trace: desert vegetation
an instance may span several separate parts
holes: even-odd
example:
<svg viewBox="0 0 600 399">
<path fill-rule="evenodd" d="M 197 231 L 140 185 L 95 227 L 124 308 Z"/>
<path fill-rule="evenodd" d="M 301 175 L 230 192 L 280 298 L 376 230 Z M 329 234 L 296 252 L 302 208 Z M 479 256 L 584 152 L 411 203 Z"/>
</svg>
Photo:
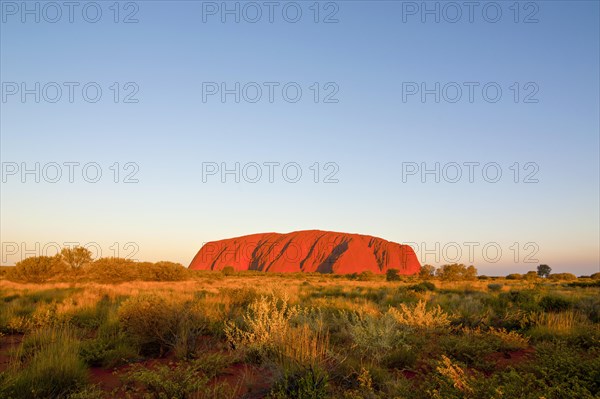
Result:
<svg viewBox="0 0 600 399">
<path fill-rule="evenodd" d="M 231 268 L 220 272 L 193 272 L 170 262 L 142 263 L 116 259 L 91 260 L 84 252 L 23 261 L 17 267 L 3 271 L 0 287 L 0 397 L 5 398 L 307 398 L 537 398 L 596 398 L 600 396 L 600 273 L 580 278 L 551 273 L 547 268 L 511 278 L 478 276 L 475 268 L 463 265 L 425 266 L 419 275 L 357 273 L 353 275 L 237 272 Z"/>
</svg>

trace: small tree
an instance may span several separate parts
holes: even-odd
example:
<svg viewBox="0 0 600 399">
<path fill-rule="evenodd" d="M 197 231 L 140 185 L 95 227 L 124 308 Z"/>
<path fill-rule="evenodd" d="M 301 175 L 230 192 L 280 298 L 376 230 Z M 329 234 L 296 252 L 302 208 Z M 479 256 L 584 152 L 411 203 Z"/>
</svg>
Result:
<svg viewBox="0 0 600 399">
<path fill-rule="evenodd" d="M 72 269 L 80 269 L 84 265 L 90 263 L 92 260 L 92 253 L 88 249 L 83 247 L 78 246 L 73 248 L 63 248 L 60 253 L 60 259 L 65 263 Z"/>
<path fill-rule="evenodd" d="M 534 281 L 538 279 L 538 273 L 534 271 L 528 271 L 523 277 L 525 280 Z"/>
<path fill-rule="evenodd" d="M 400 270 L 391 268 L 392 269 L 388 269 L 386 273 L 386 281 L 399 281 L 402 279 L 401 278 L 399 274 L 399 271 Z"/>
<path fill-rule="evenodd" d="M 475 280 L 477 277 L 477 269 L 472 265 L 471 265 L 466 268 L 464 273 L 463 274 L 463 278 L 469 280 Z"/>
<path fill-rule="evenodd" d="M 222 270 L 222 274 L 225 276 L 230 276 L 234 274 L 235 272 L 235 270 L 233 266 L 224 266 Z"/>
<path fill-rule="evenodd" d="M 537 272 L 538 276 L 543 277 L 548 277 L 550 274 L 552 270 L 551 267 L 545 264 L 540 264 L 537 268 Z"/>
<path fill-rule="evenodd" d="M 37 256 L 24 259 L 21 261 L 16 263 L 15 267 L 11 271 L 10 278 L 14 280 L 36 283 L 43 283 L 55 275 L 60 269 L 59 264 L 60 264 L 58 256 L 48 257 L 50 256 Z"/>
<path fill-rule="evenodd" d="M 419 278 L 424 279 L 428 279 L 432 278 L 435 274 L 435 267 L 431 265 L 427 264 L 426 264 L 422 266 L 421 267 L 419 274 Z"/>
<path fill-rule="evenodd" d="M 464 264 L 459 264 L 456 263 L 452 264 L 447 264 L 442 266 L 436 270 L 436 275 L 442 279 L 447 281 L 466 280 L 471 280 L 476 279 L 477 273 L 477 269 L 473 266 L 466 267 Z"/>
</svg>

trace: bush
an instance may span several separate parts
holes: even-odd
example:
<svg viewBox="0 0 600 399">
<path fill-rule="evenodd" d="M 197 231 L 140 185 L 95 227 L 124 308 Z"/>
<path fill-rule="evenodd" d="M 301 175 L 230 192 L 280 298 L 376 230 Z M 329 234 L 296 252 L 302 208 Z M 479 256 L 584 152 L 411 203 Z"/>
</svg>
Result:
<svg viewBox="0 0 600 399">
<path fill-rule="evenodd" d="M 502 290 L 503 284 L 493 283 L 487 285 L 488 290 L 494 292 L 498 292 Z"/>
<path fill-rule="evenodd" d="M 408 369 L 412 368 L 415 364 L 417 359 L 417 352 L 413 349 L 406 346 L 402 346 L 404 347 L 395 348 L 391 351 L 382 359 L 382 363 L 387 367 L 401 370 Z"/>
<path fill-rule="evenodd" d="M 89 265 L 86 269 L 86 276 L 93 280 L 104 283 L 115 283 L 138 280 L 145 281 L 180 281 L 188 278 L 189 272 L 185 267 L 178 263 L 163 261 L 154 263 L 148 262 L 135 262 L 131 259 L 115 258 L 100 258 Z"/>
<path fill-rule="evenodd" d="M 436 270 L 436 275 L 442 279 L 447 281 L 468 280 L 475 280 L 477 277 L 477 269 L 472 265 L 467 267 L 463 264 L 455 264 L 447 264 L 442 266 Z"/>
<path fill-rule="evenodd" d="M 353 344 L 359 355 L 378 360 L 392 349 L 405 346 L 406 336 L 406 329 L 400 328 L 400 324 L 396 319 L 396 314 L 391 312 L 392 308 L 389 312 L 379 317 L 368 314 L 359 314 L 351 312 L 343 312 L 341 322 L 345 327 Z"/>
<path fill-rule="evenodd" d="M 590 277 L 591 279 L 596 280 L 600 280 L 600 272 L 599 272 L 592 274 Z"/>
<path fill-rule="evenodd" d="M 427 264 L 422 266 L 421 267 L 419 274 L 419 278 L 424 279 L 430 279 L 434 277 L 435 273 L 435 267 Z"/>
<path fill-rule="evenodd" d="M 399 281 L 401 280 L 401 276 L 399 274 L 399 270 L 397 269 L 388 269 L 386 273 L 386 281 Z"/>
<path fill-rule="evenodd" d="M 178 349 L 183 356 L 194 350 L 195 340 L 205 326 L 196 309 L 189 303 L 180 300 L 168 299 L 154 294 L 144 294 L 129 299 L 122 304 L 118 312 L 119 321 L 124 331 L 138 346 L 143 354 L 153 354 L 164 355 L 169 349 Z"/>
<path fill-rule="evenodd" d="M 542 297 L 539 303 L 540 308 L 547 312 L 559 312 L 567 310 L 571 308 L 572 304 L 569 300 L 560 296 L 551 295 Z"/>
<path fill-rule="evenodd" d="M 436 286 L 432 283 L 428 281 L 425 281 L 411 286 L 407 288 L 415 292 L 419 292 L 434 291 L 436 290 Z"/>
<path fill-rule="evenodd" d="M 222 270 L 222 274 L 225 276 L 230 276 L 234 274 L 235 274 L 235 270 L 233 266 L 225 266 Z"/>
<path fill-rule="evenodd" d="M 129 259 L 111 257 L 107 258 L 100 258 L 90 264 L 86 269 L 87 276 L 93 280 L 103 283 L 115 283 L 134 280 L 136 275 L 135 262 Z"/>
<path fill-rule="evenodd" d="M 533 271 L 528 271 L 523 277 L 523 279 L 530 281 L 534 281 L 538 279 L 539 277 L 537 272 Z"/>
<path fill-rule="evenodd" d="M 7 394 L 6 397 L 17 398 L 62 398 L 75 391 L 87 383 L 88 371 L 84 364 L 78 356 L 79 342 L 66 330 L 54 331 L 49 335 L 53 338 L 41 343 L 24 369 L 20 370 L 15 369 L 8 372 L 5 390 Z"/>
<path fill-rule="evenodd" d="M 399 324 L 411 327 L 430 329 L 438 329 L 443 330 L 450 326 L 450 320 L 448 315 L 443 311 L 439 305 L 430 310 L 427 310 L 425 301 L 420 300 L 414 307 L 409 307 L 405 304 L 400 304 L 400 309 L 394 308 L 390 308 L 388 312 Z"/>
<path fill-rule="evenodd" d="M 376 275 L 371 271 L 364 271 L 359 274 L 358 273 L 357 279 L 360 281 L 372 281 L 376 279 Z"/>
<path fill-rule="evenodd" d="M 576 280 L 577 278 L 574 274 L 570 273 L 554 273 L 556 274 L 551 274 L 547 277 L 551 280 L 559 281 L 560 280 L 564 280 L 569 281 Z"/>
<path fill-rule="evenodd" d="M 285 373 L 281 379 L 276 383 L 274 388 L 269 396 L 269 399 L 323 399 L 327 398 L 328 377 L 326 372 L 318 368 L 309 367 L 301 370 L 289 373 Z"/>
<path fill-rule="evenodd" d="M 134 279 L 145 281 L 180 281 L 186 279 L 188 276 L 188 270 L 182 264 L 164 261 L 154 263 L 146 262 L 134 264 L 136 270 L 134 274 Z"/>
<path fill-rule="evenodd" d="M 60 259 L 56 256 L 52 257 L 46 256 L 38 256 L 34 257 L 30 257 L 16 263 L 15 267 L 8 272 L 8 278 L 17 281 L 35 283 L 43 283 L 58 274 L 61 270 L 61 264 Z"/>
<path fill-rule="evenodd" d="M 506 276 L 506 279 L 509 280 L 519 280 L 523 279 L 523 275 L 522 274 L 514 273 Z"/>
<path fill-rule="evenodd" d="M 205 390 L 208 380 L 206 377 L 198 375 L 197 370 L 193 365 L 160 365 L 152 369 L 147 369 L 140 365 L 134 365 L 127 373 L 125 377 L 127 381 L 142 385 L 144 389 L 149 395 L 149 397 L 171 399 L 185 399 L 194 397 L 194 395 Z"/>
</svg>

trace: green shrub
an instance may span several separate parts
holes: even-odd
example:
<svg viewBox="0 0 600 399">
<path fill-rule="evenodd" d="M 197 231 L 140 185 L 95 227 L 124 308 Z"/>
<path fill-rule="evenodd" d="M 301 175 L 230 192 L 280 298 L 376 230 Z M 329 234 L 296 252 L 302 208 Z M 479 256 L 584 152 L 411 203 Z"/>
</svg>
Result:
<svg viewBox="0 0 600 399">
<path fill-rule="evenodd" d="M 415 365 L 417 358 L 417 353 L 414 349 L 407 346 L 400 346 L 400 347 L 392 349 L 389 353 L 384 356 L 382 360 L 382 364 L 389 368 L 397 369 L 402 370 L 407 369 L 411 369 Z"/>
<path fill-rule="evenodd" d="M 138 358 L 137 351 L 134 346 L 123 333 L 119 332 L 111 336 L 100 334 L 94 339 L 86 340 L 81 343 L 80 350 L 80 356 L 84 362 L 90 366 L 100 366 L 106 368 L 112 368 Z"/>
<path fill-rule="evenodd" d="M 402 329 L 393 314 L 389 312 L 379 317 L 372 315 L 349 312 L 342 312 L 339 322 L 342 323 L 350 338 L 352 344 L 358 355 L 364 356 L 378 360 L 392 349 L 406 345 L 406 329 Z"/>
<path fill-rule="evenodd" d="M 281 379 L 276 383 L 274 388 L 268 398 L 273 399 L 323 399 L 327 398 L 328 375 L 325 371 L 318 368 L 310 367 L 290 373 L 285 373 Z"/>
<path fill-rule="evenodd" d="M 386 281 L 401 281 L 401 277 L 398 269 L 388 269 L 386 273 Z"/>
<path fill-rule="evenodd" d="M 447 264 L 442 266 L 436 270 L 436 275 L 442 279 L 447 281 L 468 280 L 475 280 L 477 277 L 477 269 L 472 265 L 467 267 L 466 265 L 454 263 L 455 264 Z"/>
<path fill-rule="evenodd" d="M 16 263 L 15 267 L 8 272 L 7 277 L 11 280 L 22 282 L 41 283 L 47 281 L 62 271 L 62 265 L 58 256 L 36 256 L 23 259 L 22 261 Z"/>
<path fill-rule="evenodd" d="M 407 288 L 415 292 L 421 292 L 434 291 L 436 290 L 436 286 L 432 283 L 428 281 L 423 281 L 423 282 L 411 286 Z"/>
<path fill-rule="evenodd" d="M 5 390 L 10 398 L 62 398 L 75 391 L 87 383 L 88 373 L 87 368 L 78 356 L 79 342 L 67 331 L 58 331 L 50 335 L 54 338 L 40 344 L 29 362 L 21 370 L 17 365 L 13 365 L 14 368 L 7 372 L 8 376 L 5 382 L 6 386 Z"/>
<path fill-rule="evenodd" d="M 523 275 L 522 274 L 514 273 L 512 274 L 510 274 L 505 277 L 508 280 L 519 280 L 523 279 Z"/>
<path fill-rule="evenodd" d="M 376 280 L 376 274 L 371 271 L 364 271 L 359 274 L 358 273 L 357 279 L 360 281 L 372 281 Z"/>
<path fill-rule="evenodd" d="M 235 274 L 235 270 L 233 266 L 225 266 L 221 271 L 224 276 L 230 276 Z"/>
<path fill-rule="evenodd" d="M 144 367 L 140 365 L 135 365 L 129 370 L 125 376 L 126 381 L 141 385 L 146 393 L 145 397 L 160 399 L 185 399 L 194 397 L 197 394 L 205 390 L 209 379 L 199 374 L 197 369 L 193 365 L 187 364 L 182 364 L 176 365 L 172 363 L 168 365 L 160 365 L 150 369 Z"/>
<path fill-rule="evenodd" d="M 548 279 L 558 281 L 562 280 L 569 281 L 576 280 L 577 278 L 574 274 L 570 273 L 556 273 L 548 275 Z"/>
<path fill-rule="evenodd" d="M 206 326 L 197 308 L 190 303 L 181 300 L 169 299 L 161 296 L 150 294 L 143 294 L 138 296 L 130 298 L 121 305 L 118 312 L 119 322 L 127 336 L 131 338 L 138 346 L 142 354 L 163 355 L 169 350 L 177 349 L 179 356 L 186 356 L 195 349 L 196 339 Z"/>
<path fill-rule="evenodd" d="M 502 290 L 503 284 L 492 283 L 487 285 L 488 290 L 494 292 L 498 292 Z"/>
<path fill-rule="evenodd" d="M 566 298 L 560 296 L 552 295 L 548 295 L 543 297 L 542 297 L 539 303 L 540 308 L 548 312 L 559 312 L 564 311 L 570 309 L 572 305 L 571 301 Z"/>
</svg>

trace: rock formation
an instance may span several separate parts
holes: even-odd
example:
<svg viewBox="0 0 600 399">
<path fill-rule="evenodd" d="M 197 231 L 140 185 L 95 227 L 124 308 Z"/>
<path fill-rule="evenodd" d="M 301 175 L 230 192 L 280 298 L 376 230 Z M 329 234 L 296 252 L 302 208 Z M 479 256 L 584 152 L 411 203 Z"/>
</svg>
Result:
<svg viewBox="0 0 600 399">
<path fill-rule="evenodd" d="M 408 275 L 418 273 L 420 269 L 420 264 L 414 252 L 410 246 L 387 241 L 380 238 L 363 235 L 313 230 L 283 234 L 273 233 L 261 233 L 206 243 L 199 251 L 188 268 L 198 270 L 221 270 L 227 266 L 231 266 L 236 270 L 253 270 L 269 272 L 313 272 L 345 274 L 369 271 L 379 274 L 384 273 L 389 269 L 398 269 L 400 274 Z"/>
</svg>

